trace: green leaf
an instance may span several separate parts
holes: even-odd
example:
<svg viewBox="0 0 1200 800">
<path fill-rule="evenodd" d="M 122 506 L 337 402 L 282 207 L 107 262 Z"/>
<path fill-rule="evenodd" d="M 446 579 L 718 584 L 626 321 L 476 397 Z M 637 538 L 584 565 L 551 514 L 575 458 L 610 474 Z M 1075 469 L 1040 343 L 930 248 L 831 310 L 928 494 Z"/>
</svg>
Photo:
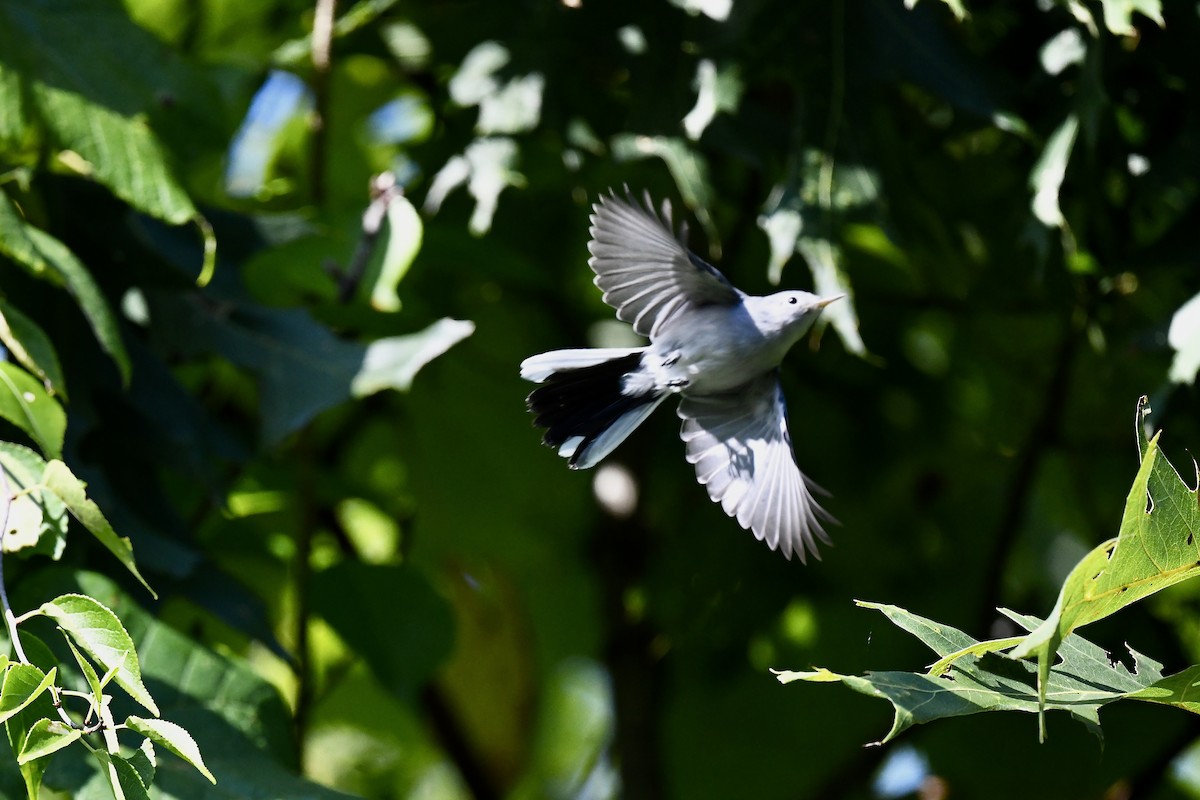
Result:
<svg viewBox="0 0 1200 800">
<path fill-rule="evenodd" d="M 841 249 L 827 239 L 804 236 L 797 241 L 797 251 L 805 258 L 813 277 L 813 291 L 821 297 L 845 296 L 823 309 L 818 325 L 827 322 L 834 328 L 846 349 L 860 356 L 867 355 L 867 350 L 859 332 L 859 322 L 848 277 L 843 268 L 844 259 Z"/>
<path fill-rule="evenodd" d="M 34 276 L 65 287 L 80 307 L 101 347 L 116 363 L 124 381 L 128 382 L 130 369 L 128 355 L 120 336 L 117 321 L 107 301 L 87 269 L 62 242 L 45 232 L 25 222 L 0 188 L 0 251 Z"/>
<path fill-rule="evenodd" d="M 8 197 L 2 188 L 0 188 L 0 252 L 35 275 L 42 276 L 48 268 L 27 232 L 29 227 L 13 203 Z M 1 109 L 4 103 L 0 103 Z"/>
<path fill-rule="evenodd" d="M 1067 166 L 1079 128 L 1079 118 L 1074 114 L 1070 114 L 1049 138 L 1030 175 L 1029 183 L 1035 193 L 1032 203 L 1032 209 L 1036 218 L 1048 227 L 1066 228 L 1066 222 L 1060 207 L 1059 192 L 1065 176 Z"/>
<path fill-rule="evenodd" d="M 1200 530 L 1200 506 L 1197 502 L 1197 490 L 1188 487 L 1158 448 L 1158 433 L 1146 445 L 1142 463 L 1128 496 L 1118 537 L 1096 547 L 1077 564 L 1065 580 L 1056 603 L 1048 618 L 1011 653 L 1018 658 L 1036 656 L 1040 674 L 1045 677 L 1064 638 L 1076 628 L 1103 618 L 1148 595 L 1200 574 L 1200 543 L 1193 532 Z M 1139 421 L 1145 406 L 1144 397 L 1139 406 Z"/>
<path fill-rule="evenodd" d="M 80 730 L 72 727 L 59 720 L 43 718 L 37 721 L 28 732 L 17 760 L 22 765 L 49 755 L 71 744 L 80 738 L 82 734 Z"/>
<path fill-rule="evenodd" d="M 5 721 L 5 730 L 13 755 L 23 752 L 31 729 L 41 720 L 54 717 L 56 712 L 48 692 L 42 692 L 30 703 Z M 20 764 L 19 769 L 26 788 L 26 796 L 30 798 L 38 798 L 43 776 L 51 760 L 47 757 Z M 30 654 L 36 651 L 49 655 L 43 644 L 27 634 L 22 634 L 21 638 Z M 39 658 L 32 654 L 30 658 Z"/>
<path fill-rule="evenodd" d="M 107 577 L 93 573 L 68 574 L 65 569 L 58 569 L 55 580 L 36 588 L 45 595 L 75 590 L 104 598 L 123 620 L 134 639 L 142 644 L 141 657 L 144 678 L 154 684 L 163 715 L 185 728 L 203 749 L 205 766 L 220 777 L 220 789 L 212 790 L 206 778 L 192 768 L 161 769 L 156 777 L 164 792 L 176 797 L 205 797 L 270 798 L 294 798 L 298 800 L 332 800 L 346 796 L 295 775 L 293 720 L 277 689 L 255 672 L 248 662 L 236 656 L 224 655 L 195 642 L 142 609 Z"/>
<path fill-rule="evenodd" d="M 6 721 L 32 702 L 53 684 L 56 676 L 56 669 L 51 669 L 47 674 L 35 666 L 18 662 L 10 664 L 4 675 L 2 688 L 0 688 L 0 721 Z"/>
<path fill-rule="evenodd" d="M 1197 374 L 1200 370 L 1200 293 L 1187 300 L 1173 315 L 1168 331 L 1168 342 L 1175 351 L 1169 374 L 1170 379 L 1176 383 L 1190 384 L 1195 382 Z"/>
<path fill-rule="evenodd" d="M 93 749 L 92 753 L 99 763 L 102 771 L 108 779 L 109 785 L 116 800 L 150 800 L 150 796 L 138 770 L 124 758 L 101 749 Z"/>
<path fill-rule="evenodd" d="M 701 59 L 697 66 L 697 71 L 693 86 L 697 92 L 696 104 L 684 118 L 682 122 L 689 139 L 695 141 L 700 139 L 704 131 L 718 113 L 736 113 L 743 89 L 737 65 L 727 63 L 718 68 L 716 64 L 709 59 Z"/>
<path fill-rule="evenodd" d="M 1030 662 L 997 655 L 995 651 L 1011 645 L 1012 639 L 982 643 L 954 628 L 919 616 L 895 606 L 859 602 L 860 606 L 881 611 L 896 625 L 914 635 L 938 655 L 937 674 L 895 671 L 869 672 L 861 676 L 842 675 L 823 669 L 806 672 L 774 671 L 780 681 L 840 682 L 859 693 L 888 700 L 894 707 L 893 727 L 878 744 L 891 740 L 912 725 L 988 711 L 1018 711 L 1040 715 L 1041 709 L 1065 711 L 1100 738 L 1099 708 L 1121 699 L 1155 700 L 1142 694 L 1175 679 L 1162 679 L 1162 665 L 1130 649 L 1136 666 L 1132 672 L 1101 648 L 1074 634 L 1066 638 L 1060 651 L 1062 659 L 1049 673 L 1044 707 L 1039 696 L 1038 668 Z M 1042 620 L 1001 610 L 1026 631 L 1035 628 Z"/>
<path fill-rule="evenodd" d="M 92 665 L 80 652 L 70 637 L 65 635 L 66 641 L 91 691 L 93 707 L 98 710 L 103 707 L 103 684 Z M 106 677 L 114 673 L 109 673 Z"/>
<path fill-rule="evenodd" d="M 1155 22 L 1160 28 L 1165 27 L 1165 22 L 1163 17 L 1161 0 L 1101 0 L 1102 4 L 1105 24 L 1111 33 L 1122 36 L 1137 36 L 1138 32 L 1133 24 L 1132 17 L 1134 12 L 1139 12 Z"/>
<path fill-rule="evenodd" d="M 130 764 L 137 773 L 142 784 L 147 787 L 152 786 L 157 769 L 157 760 L 153 743 L 150 739 L 143 739 L 141 744 L 128 760 Z"/>
<path fill-rule="evenodd" d="M 51 271 L 62 281 L 81 309 L 101 347 L 116 363 L 124 382 L 128 383 L 130 372 L 129 357 L 121 338 L 117 321 L 106 299 L 88 270 L 62 242 L 37 228 L 31 226 L 26 229 L 27 236 L 34 242 L 38 252 Z"/>
<path fill-rule="evenodd" d="M 55 621 L 85 653 L 106 670 L 114 670 L 113 678 L 134 700 L 157 716 L 158 708 L 142 682 L 140 666 L 134 642 L 113 612 L 93 598 L 77 594 L 67 594 L 43 604 L 39 610 Z"/>
<path fill-rule="evenodd" d="M 134 559 L 132 546 L 128 538 L 118 536 L 96 504 L 86 496 L 85 484 L 73 475 L 62 461 L 52 461 L 46 467 L 42 482 L 48 491 L 57 496 L 76 519 L 81 523 L 132 573 L 153 596 L 158 596 L 140 574 Z"/>
<path fill-rule="evenodd" d="M 0 4 L 0 106 L 20 98 L 21 112 L 4 124 L 12 137 L 28 134 L 20 128 L 43 130 L 52 147 L 69 155 L 63 161 L 108 187 L 117 196 L 150 215 L 176 224 L 188 221 L 197 211 L 172 173 L 166 154 L 144 116 L 154 107 L 165 70 L 160 48 L 149 34 L 132 23 L 120 4 L 96 4 L 82 0 L 68 0 L 50 5 L 38 3 Z"/>
<path fill-rule="evenodd" d="M 768 279 L 775 285 L 781 281 L 784 266 L 794 253 L 800 253 L 812 274 L 814 292 L 822 296 L 847 295 L 823 311 L 817 325 L 831 324 L 848 351 L 866 356 L 867 350 L 859 332 L 859 323 L 850 282 L 845 270 L 842 248 L 834 242 L 835 234 L 834 225 L 848 213 L 868 211 L 876 205 L 879 195 L 878 178 L 872 170 L 858 164 L 835 162 L 831 156 L 815 148 L 807 148 L 797 157 L 791 158 L 787 178 L 771 190 L 757 224 L 767 235 L 771 253 L 768 268 Z"/>
<path fill-rule="evenodd" d="M 8 528 L 4 538 L 4 551 L 11 552 L 29 548 L 57 559 L 65 548 L 67 517 L 67 508 L 59 497 L 45 488 L 43 479 L 47 466 L 46 461 L 32 449 L 14 443 L 0 442 L 0 465 L 7 473 L 10 489 L 14 495 L 9 512 Z"/>
<path fill-rule="evenodd" d="M 363 397 L 388 388 L 408 392 L 417 372 L 424 366 L 473 333 L 475 326 L 472 322 L 443 318 L 418 333 L 375 340 L 367 347 L 359 372 L 355 375 L 351 384 L 351 393 L 356 397 Z"/>
<path fill-rule="evenodd" d="M 66 399 L 67 395 L 65 381 L 57 354 L 49 338 L 40 326 L 15 307 L 0 299 L 0 342 L 19 363 L 40 379 L 47 392 Z"/>
<path fill-rule="evenodd" d="M 1182 671 L 1157 681 L 1149 686 L 1127 695 L 1131 699 L 1174 706 L 1195 713 L 1200 714 L 1200 673 L 1200 665 L 1194 665 Z"/>
<path fill-rule="evenodd" d="M 216 779 L 205 765 L 199 749 L 194 740 L 185 728 L 168 721 L 159 719 L 146 719 L 130 715 L 125 724 L 132 730 L 145 736 L 150 740 L 168 750 L 191 765 L 215 785 Z"/>
<path fill-rule="evenodd" d="M 401 304 L 397 289 L 420 249 L 422 241 L 423 224 L 411 202 L 402 194 L 397 193 L 387 205 L 386 224 L 382 231 L 373 257 L 368 264 L 362 284 L 363 290 L 369 293 L 370 306 L 384 312 L 395 312 L 400 310 Z"/>
<path fill-rule="evenodd" d="M 308 423 L 314 416 L 351 398 L 387 388 L 406 388 L 418 368 L 463 336 L 471 323 L 448 320 L 434 324 L 429 330 L 408 336 L 381 339 L 368 346 L 339 338 L 305 311 L 270 309 L 233 300 L 218 314 L 206 307 L 159 297 L 161 312 L 175 321 L 167 332 L 168 342 L 188 352 L 215 352 L 258 375 L 261 386 L 261 411 L 264 440 L 273 444 Z"/>
<path fill-rule="evenodd" d="M 46 390 L 40 382 L 19 366 L 8 362 L 0 362 L 0 416 L 11 422 L 31 437 L 47 456 L 56 458 L 60 456 L 66 427 L 66 414 L 62 407 Z"/>
<path fill-rule="evenodd" d="M 968 17 L 968 13 L 962 1 L 963 0 L 943 0 L 944 4 L 951 10 L 955 17 L 960 23 Z M 905 0 L 905 7 L 911 10 L 917 5 L 918 0 Z"/>
</svg>

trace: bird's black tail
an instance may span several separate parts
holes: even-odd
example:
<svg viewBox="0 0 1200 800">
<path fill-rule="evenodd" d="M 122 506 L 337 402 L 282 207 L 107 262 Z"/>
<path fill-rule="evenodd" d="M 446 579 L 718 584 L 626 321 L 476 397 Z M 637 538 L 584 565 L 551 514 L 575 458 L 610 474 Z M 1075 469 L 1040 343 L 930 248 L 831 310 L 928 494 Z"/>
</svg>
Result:
<svg viewBox="0 0 1200 800">
<path fill-rule="evenodd" d="M 581 469 L 593 466 L 624 440 L 667 396 L 656 391 L 627 394 L 625 376 L 640 369 L 641 350 L 635 350 L 604 360 L 580 366 L 554 367 L 556 352 L 539 355 L 537 377 L 542 383 L 527 397 L 527 406 L 535 415 L 535 424 L 547 428 L 542 442 L 558 449 L 559 454 L 567 458 L 572 468 Z M 587 351 L 559 351 L 567 356 L 558 363 L 570 364 L 578 361 L 578 354 Z"/>
</svg>

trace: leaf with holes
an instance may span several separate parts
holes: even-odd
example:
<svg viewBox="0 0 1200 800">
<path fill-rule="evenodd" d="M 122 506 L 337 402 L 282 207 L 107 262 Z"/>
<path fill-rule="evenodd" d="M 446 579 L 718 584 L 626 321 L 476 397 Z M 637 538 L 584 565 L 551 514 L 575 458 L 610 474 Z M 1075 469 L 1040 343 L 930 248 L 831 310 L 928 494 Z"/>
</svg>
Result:
<svg viewBox="0 0 1200 800">
<path fill-rule="evenodd" d="M 1040 695 L 1045 699 L 1045 680 L 1062 640 L 1076 628 L 1103 618 L 1148 595 L 1200 574 L 1200 509 L 1195 488 L 1189 488 L 1158 448 L 1159 433 L 1147 442 L 1139 424 L 1139 438 L 1145 450 L 1140 469 L 1129 492 L 1118 537 L 1096 547 L 1079 562 L 1065 580 L 1056 603 L 1048 618 L 1011 653 L 1016 658 L 1037 657 L 1043 684 Z M 1139 422 L 1145 405 L 1144 397 L 1139 406 Z"/>
<path fill-rule="evenodd" d="M 13 499 L 9 511 L 8 526 L 4 536 L 4 552 L 24 551 L 43 553 L 57 560 L 65 547 L 67 524 L 67 509 L 59 497 L 45 488 L 43 479 L 47 464 L 41 456 L 30 448 L 7 442 L 0 442 L 0 466 L 4 470 Z"/>
<path fill-rule="evenodd" d="M 1016 711 L 1040 715 L 1043 710 L 1064 711 L 1102 739 L 1098 710 L 1111 702 L 1130 699 L 1167 704 L 1195 712 L 1197 704 L 1188 697 L 1200 667 L 1163 678 L 1161 664 L 1130 649 L 1134 670 L 1111 658 L 1105 650 L 1075 634 L 1067 636 L 1058 652 L 1062 661 L 1052 667 L 1044 685 L 1049 689 L 1041 699 L 1036 664 L 997 653 L 1013 644 L 1014 639 L 980 642 L 952 627 L 919 616 L 895 606 L 859 602 L 860 606 L 881 611 L 897 626 L 915 635 L 941 659 L 928 672 L 880 671 L 859 676 L 838 674 L 824 668 L 806 672 L 774 671 L 780 682 L 840 682 L 859 693 L 888 700 L 894 707 L 894 725 L 878 744 L 891 740 L 911 726 L 940 719 L 994 711 Z M 1001 611 L 1024 630 L 1033 630 L 1042 622 L 1039 618 Z"/>
<path fill-rule="evenodd" d="M 142 681 L 140 665 L 133 641 L 114 613 L 96 600 L 85 595 L 67 594 L 41 605 L 41 612 L 55 621 L 78 647 L 107 671 L 113 671 L 113 680 L 137 702 L 157 716 L 158 708 Z"/>
</svg>

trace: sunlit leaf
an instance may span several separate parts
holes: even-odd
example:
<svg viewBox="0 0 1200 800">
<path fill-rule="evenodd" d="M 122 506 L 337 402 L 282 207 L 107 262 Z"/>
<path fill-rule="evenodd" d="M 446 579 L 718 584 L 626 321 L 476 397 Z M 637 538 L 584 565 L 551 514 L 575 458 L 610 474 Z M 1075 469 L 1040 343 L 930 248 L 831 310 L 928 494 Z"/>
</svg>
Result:
<svg viewBox="0 0 1200 800">
<path fill-rule="evenodd" d="M 297 776 L 294 769 L 294 742 L 291 716 L 277 689 L 254 671 L 248 662 L 235 656 L 220 654 L 186 637 L 170 625 L 160 621 L 132 601 L 106 577 L 93 573 L 81 573 L 68 577 L 64 570 L 50 591 L 82 592 L 105 598 L 121 618 L 133 639 L 139 643 L 143 678 L 153 685 L 163 716 L 186 730 L 203 750 L 205 766 L 220 780 L 217 790 L 196 769 L 168 765 L 156 771 L 155 790 L 174 797 L 206 797 L 217 791 L 217 796 L 235 798 L 286 798 L 298 800 L 332 800 L 347 796 Z"/>
<path fill-rule="evenodd" d="M 51 754 L 73 743 L 81 737 L 81 731 L 66 724 L 60 720 L 43 719 L 37 721 L 29 731 L 17 760 L 19 764 L 23 765 Z"/>
<path fill-rule="evenodd" d="M 1181 306 L 1173 315 L 1168 332 L 1168 342 L 1175 351 L 1169 374 L 1170 379 L 1177 383 L 1193 383 L 1200 368 L 1200 295 L 1196 295 Z"/>
<path fill-rule="evenodd" d="M 107 671 L 114 670 L 112 679 L 138 703 L 156 715 L 160 712 L 142 681 L 140 664 L 134 642 L 113 612 L 93 598 L 77 594 L 66 594 L 40 606 L 41 612 L 55 621 L 77 645 Z"/>
<path fill-rule="evenodd" d="M 5 470 L 13 497 L 9 512 L 8 528 L 4 540 L 4 550 L 9 552 L 30 548 L 57 559 L 65 547 L 67 527 L 67 510 L 62 501 L 44 487 L 43 478 L 47 465 L 45 460 L 31 449 L 14 443 L 0 442 L 0 464 Z"/>
<path fill-rule="evenodd" d="M 65 381 L 56 351 L 49 338 L 41 327 L 13 305 L 0 300 L 0 342 L 13 358 L 37 377 L 48 392 L 66 399 L 67 395 Z"/>
<path fill-rule="evenodd" d="M 13 755 L 24 751 L 30 730 L 41 720 L 50 719 L 56 715 L 49 692 L 42 692 L 30 703 L 7 719 L 4 724 L 7 738 Z M 26 797 L 38 797 L 44 774 L 51 760 L 48 756 L 18 765 L 26 791 Z M 33 660 L 42 660 L 40 656 L 31 655 L 34 651 L 43 652 L 47 660 L 53 661 L 53 657 L 41 642 L 35 642 L 35 638 L 23 633 L 21 637 Z"/>
<path fill-rule="evenodd" d="M 59 402 L 51 396 L 40 382 L 19 366 L 8 362 L 0 362 L 0 416 L 12 423 L 31 437 L 48 457 L 60 457 L 66 426 L 66 414 Z"/>
<path fill-rule="evenodd" d="M 1137 600 L 1200 574 L 1200 544 L 1194 533 L 1200 529 L 1200 506 L 1197 502 L 1197 489 L 1188 486 L 1158 448 L 1159 433 L 1146 442 L 1142 463 L 1128 495 L 1118 537 L 1096 547 L 1075 566 L 1062 585 L 1057 601 L 1048 618 L 1011 653 L 1015 658 L 1036 657 L 1043 680 L 1042 695 L 1046 695 L 1045 678 L 1064 638 L 1077 628 L 1110 615 Z M 1139 404 L 1139 437 L 1142 408 Z"/>
<path fill-rule="evenodd" d="M 1032 208 L 1035 217 L 1048 227 L 1064 227 L 1066 223 L 1060 207 L 1059 194 L 1079 126 L 1079 118 L 1071 113 L 1048 140 L 1030 175 L 1030 184 L 1035 193 Z"/>
<path fill-rule="evenodd" d="M 128 538 L 118 536 L 98 506 L 86 494 L 85 484 L 73 475 L 62 461 L 52 461 L 46 467 L 42 482 L 48 491 L 57 496 L 76 519 L 89 531 L 140 581 L 153 596 L 158 596 L 141 575 L 134 560 L 132 544 Z"/>
<path fill-rule="evenodd" d="M 1161 0 L 1101 0 L 1104 16 L 1105 25 L 1114 35 L 1129 36 L 1136 36 L 1138 32 L 1133 23 L 1133 13 L 1138 12 L 1144 15 L 1157 24 L 1160 28 L 1165 26 L 1162 10 Z"/>
<path fill-rule="evenodd" d="M 726 65 L 720 68 L 710 59 L 702 59 L 697 66 L 697 71 L 694 84 L 697 94 L 696 104 L 683 120 L 683 125 L 690 140 L 697 141 L 718 113 L 736 113 L 741 94 L 742 86 L 736 67 Z"/>
<path fill-rule="evenodd" d="M 535 72 L 508 81 L 497 90 L 483 97 L 479 104 L 479 118 L 475 128 L 480 135 L 513 134 L 533 130 L 539 123 L 545 78 L 540 74 Z"/>
<path fill-rule="evenodd" d="M 80 653 L 78 648 L 70 637 L 66 635 L 65 640 L 87 684 L 92 696 L 92 707 L 98 710 L 103 702 L 103 693 L 104 683 L 96 672 L 91 662 Z M 111 677 L 116 672 L 108 672 L 105 677 Z"/>
<path fill-rule="evenodd" d="M 10 664 L 4 674 L 2 688 L 0 688 L 0 721 L 8 720 L 36 699 L 53 684 L 56 676 L 56 669 L 51 669 L 47 674 L 32 664 L 16 662 Z"/>
<path fill-rule="evenodd" d="M 524 185 L 524 177 L 516 171 L 518 152 L 517 143 L 509 137 L 494 136 L 476 139 L 469 144 L 463 154 L 452 156 L 435 175 L 426 196 L 424 208 L 431 213 L 436 213 L 449 193 L 465 183 L 476 204 L 468 224 L 469 229 L 476 235 L 482 235 L 490 229 L 501 192 L 507 187 Z"/>
<path fill-rule="evenodd" d="M 943 0 L 944 4 L 952 11 L 954 15 L 960 22 L 966 19 L 968 14 L 962 0 Z M 911 9 L 917 5 L 918 0 L 904 0 L 906 8 Z"/>
<path fill-rule="evenodd" d="M 371 343 L 367 348 L 360 370 L 355 376 L 351 385 L 351 392 L 359 398 L 387 388 L 405 391 L 409 389 L 416 374 L 422 367 L 445 352 L 452 346 L 472 334 L 475 328 L 472 322 L 445 318 L 434 323 L 424 330 L 410 335 L 384 338 Z"/>
<path fill-rule="evenodd" d="M 947 718 L 993 711 L 1016 711 L 1040 715 L 1042 710 L 1065 711 L 1102 739 L 1098 709 L 1109 703 L 1126 698 L 1165 702 L 1172 685 L 1195 677 L 1193 672 L 1163 679 L 1162 665 L 1130 649 L 1136 667 L 1132 671 L 1101 648 L 1072 633 L 1065 639 L 1059 652 L 1061 662 L 1053 666 L 1045 682 L 1047 689 L 1044 706 L 1039 697 L 1038 667 L 1033 663 L 999 655 L 994 652 L 1013 643 L 1008 639 L 1001 643 L 980 642 L 952 627 L 919 616 L 895 606 L 860 602 L 860 606 L 881 611 L 895 624 L 915 636 L 941 658 L 958 654 L 938 674 L 894 671 L 868 672 L 860 676 L 844 675 L 823 669 L 804 672 L 774 671 L 780 681 L 839 682 L 860 693 L 890 701 L 895 712 L 892 728 L 877 744 L 889 741 L 911 726 Z M 1042 622 L 1038 619 L 1004 611 L 1019 627 L 1030 631 Z"/>
<path fill-rule="evenodd" d="M 41 126 L 55 149 L 72 154 L 77 170 L 107 186 L 113 193 L 146 213 L 176 224 L 189 220 L 196 212 L 188 196 L 174 176 L 164 150 L 143 115 L 150 109 L 160 86 L 153 81 L 163 71 L 152 36 L 132 23 L 119 4 L 98 6 L 78 0 L 47 6 L 41 3 L 0 5 L 0 90 L 19 91 L 24 105 L 18 124 Z M 58 58 L 64 47 L 71 49 L 71 58 Z M 0 105 L 13 99 L 0 96 Z"/>
<path fill-rule="evenodd" d="M 827 321 L 834 328 L 846 349 L 858 355 L 865 355 L 867 351 L 858 329 L 859 324 L 851 287 L 842 265 L 843 260 L 841 250 L 825 239 L 801 237 L 797 244 L 797 250 L 805 258 L 813 277 L 814 293 L 822 297 L 845 296 L 823 309 L 821 319 Z"/>
<path fill-rule="evenodd" d="M 387 207 L 386 224 L 381 232 L 375 253 L 364 276 L 363 285 L 369 296 L 371 306 L 380 311 L 395 312 L 402 306 L 397 288 L 420 249 L 424 225 L 411 202 L 401 193 L 392 198 Z"/>
<path fill-rule="evenodd" d="M 160 745 L 193 766 L 212 783 L 216 784 L 216 779 L 205 765 L 199 749 L 194 740 L 185 728 L 168 721 L 160 719 L 148 719 L 132 716 L 126 720 L 126 724 L 130 729 L 147 737 L 152 741 Z"/>
</svg>

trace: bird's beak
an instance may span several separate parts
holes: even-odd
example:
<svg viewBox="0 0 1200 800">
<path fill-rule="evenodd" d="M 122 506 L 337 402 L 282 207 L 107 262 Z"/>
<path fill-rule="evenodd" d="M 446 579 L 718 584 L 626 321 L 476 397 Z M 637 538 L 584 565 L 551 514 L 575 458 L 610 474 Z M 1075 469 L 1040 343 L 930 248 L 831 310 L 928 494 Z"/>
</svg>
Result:
<svg viewBox="0 0 1200 800">
<path fill-rule="evenodd" d="M 814 305 L 817 309 L 821 309 L 834 302 L 847 296 L 843 293 L 829 297 L 821 298 L 816 301 Z"/>
</svg>

